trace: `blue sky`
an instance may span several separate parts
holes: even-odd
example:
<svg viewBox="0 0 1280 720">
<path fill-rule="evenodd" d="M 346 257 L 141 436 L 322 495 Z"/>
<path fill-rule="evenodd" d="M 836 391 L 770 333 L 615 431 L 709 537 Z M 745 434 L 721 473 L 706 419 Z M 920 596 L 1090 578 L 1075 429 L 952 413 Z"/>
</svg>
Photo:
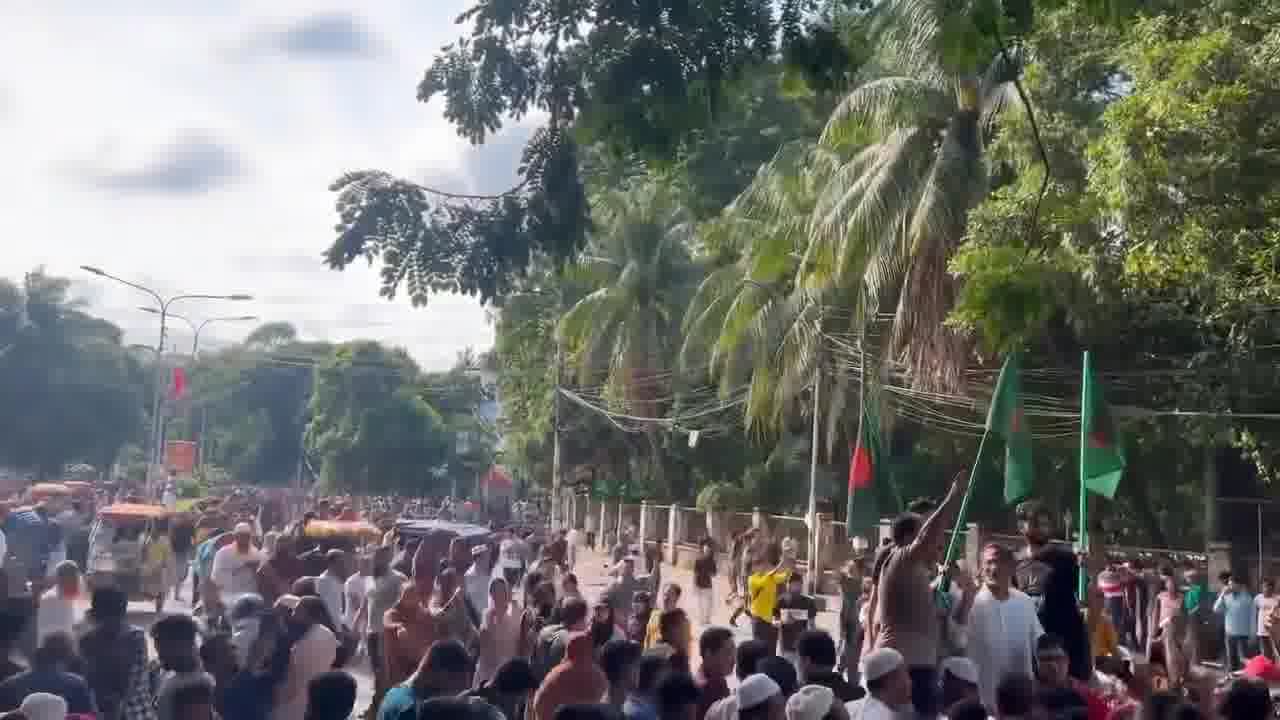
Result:
<svg viewBox="0 0 1280 720">
<path fill-rule="evenodd" d="M 376 268 L 354 267 L 341 274 L 323 267 L 319 254 L 332 241 L 335 216 L 328 184 L 345 170 L 378 168 L 453 190 L 490 192 L 512 182 L 525 128 L 512 128 L 483 148 L 469 148 L 442 119 L 439 105 L 416 102 L 415 88 L 437 47 L 462 33 L 453 23 L 465 0 L 369 0 L 359 3 L 211 0 L 12 0 L 0 30 L 0 198 L 8 222 L 0 275 L 16 277 L 38 265 L 77 279 L 76 291 L 100 313 L 127 329 L 129 342 L 155 344 L 156 319 L 136 309 L 146 296 L 79 272 L 85 263 L 169 293 L 253 293 L 252 303 L 189 303 L 180 308 L 194 318 L 245 314 L 293 322 L 310 339 L 372 338 L 406 347 L 425 368 L 447 367 L 466 345 L 484 350 L 493 342 L 484 310 L 471 298 L 440 296 L 423 309 L 377 297 Z M 252 326 L 220 325 L 207 329 L 201 343 L 233 342 Z M 190 339 L 179 332 L 175 339 L 181 348 Z"/>
</svg>

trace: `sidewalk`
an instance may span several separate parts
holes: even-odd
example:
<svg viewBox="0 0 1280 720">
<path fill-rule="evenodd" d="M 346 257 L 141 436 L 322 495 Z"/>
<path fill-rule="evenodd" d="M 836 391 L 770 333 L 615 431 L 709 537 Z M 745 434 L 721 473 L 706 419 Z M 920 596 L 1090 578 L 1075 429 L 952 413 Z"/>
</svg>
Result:
<svg viewBox="0 0 1280 720">
<path fill-rule="evenodd" d="M 607 571 L 608 560 L 607 553 L 589 548 L 578 548 L 574 572 L 578 578 L 580 590 L 589 601 L 594 601 L 608 585 L 610 580 Z M 663 585 L 673 582 L 679 585 L 683 590 L 681 606 L 688 613 L 693 624 L 694 638 L 698 637 L 703 629 L 692 594 L 693 578 L 691 571 L 664 562 L 661 566 L 661 578 Z M 714 596 L 712 614 L 712 626 L 728 626 L 734 607 L 725 603 L 730 594 L 729 580 L 723 568 L 714 579 Z M 820 607 L 827 608 L 818 613 L 816 625 L 838 639 L 839 599 L 833 596 L 820 596 Z M 744 615 L 739 618 L 735 633 L 739 641 L 751 638 L 749 619 Z"/>
</svg>

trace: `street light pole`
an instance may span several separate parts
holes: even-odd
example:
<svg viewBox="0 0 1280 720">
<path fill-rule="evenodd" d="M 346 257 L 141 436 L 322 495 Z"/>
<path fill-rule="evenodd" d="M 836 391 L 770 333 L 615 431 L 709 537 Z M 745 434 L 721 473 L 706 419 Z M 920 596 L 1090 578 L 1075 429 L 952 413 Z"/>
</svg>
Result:
<svg viewBox="0 0 1280 720">
<path fill-rule="evenodd" d="M 198 323 L 182 315 L 170 312 L 166 316 L 180 320 L 187 324 L 193 334 L 191 355 L 194 360 L 198 354 L 200 336 L 205 327 L 213 323 L 222 322 L 236 322 L 257 321 L 260 317 L 251 315 L 239 316 L 229 316 L 208 318 Z M 161 315 L 161 311 L 150 307 L 142 306 L 138 309 L 152 314 Z"/>
<path fill-rule="evenodd" d="M 186 323 L 191 330 L 193 335 L 191 355 L 193 363 L 197 356 L 201 332 L 210 324 L 218 322 L 234 322 L 255 321 L 260 318 L 250 315 L 242 316 L 228 316 L 208 318 L 198 323 L 193 321 L 187 317 L 176 313 L 168 313 L 168 316 L 178 319 Z M 197 457 L 196 462 L 198 466 L 203 466 L 206 452 L 205 437 L 207 426 L 207 408 L 202 406 L 200 426 L 197 437 Z M 158 315 L 162 312 L 155 308 L 140 306 L 139 309 L 145 312 Z"/>
<path fill-rule="evenodd" d="M 163 362 L 164 345 L 167 331 L 168 310 L 171 303 L 181 300 L 199 299 L 245 301 L 253 299 L 251 295 L 245 294 L 216 295 L 212 294 L 182 294 L 165 298 L 152 289 L 116 276 L 94 266 L 80 265 L 81 269 L 92 274 L 108 279 L 149 294 L 156 302 L 159 307 L 160 325 L 159 341 L 156 347 L 156 383 L 153 401 L 152 446 L 151 459 L 153 469 L 162 465 L 163 458 L 162 437 L 162 423 L 160 411 L 164 383 Z"/>
</svg>

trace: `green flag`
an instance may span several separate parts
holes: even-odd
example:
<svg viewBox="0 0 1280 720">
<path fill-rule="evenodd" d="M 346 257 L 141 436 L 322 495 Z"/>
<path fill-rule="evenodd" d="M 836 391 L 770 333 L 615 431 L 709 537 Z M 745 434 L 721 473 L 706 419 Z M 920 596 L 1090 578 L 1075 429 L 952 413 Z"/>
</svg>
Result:
<svg viewBox="0 0 1280 720">
<path fill-rule="evenodd" d="M 1011 504 L 1023 499 L 1031 494 L 1034 469 L 1033 464 L 1030 429 L 1026 422 L 1022 398 L 1019 362 L 1017 354 L 1010 354 L 1001 370 L 987 419 L 986 431 L 1000 436 L 1005 443 L 1004 494 L 1005 503 Z"/>
<path fill-rule="evenodd" d="M 1126 465 L 1126 461 L 1112 417 L 1104 398 L 1102 388 L 1093 375 L 1086 354 L 1081 401 L 1081 437 L 1082 447 L 1080 455 L 1082 488 L 1109 498 L 1113 498 Z"/>
</svg>

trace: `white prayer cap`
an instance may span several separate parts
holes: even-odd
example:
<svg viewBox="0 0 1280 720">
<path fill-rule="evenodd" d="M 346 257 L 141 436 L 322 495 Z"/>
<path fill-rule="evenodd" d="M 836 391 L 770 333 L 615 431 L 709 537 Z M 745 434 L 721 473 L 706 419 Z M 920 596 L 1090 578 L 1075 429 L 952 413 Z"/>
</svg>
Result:
<svg viewBox="0 0 1280 720">
<path fill-rule="evenodd" d="M 28 696 L 22 701 L 19 711 L 29 720 L 65 720 L 68 709 L 67 702 L 60 696 L 48 693 L 38 692 Z"/>
<path fill-rule="evenodd" d="M 865 682 L 872 682 L 881 678 L 897 669 L 905 664 L 905 659 L 897 650 L 890 648 L 878 648 L 865 655 L 861 661 L 861 671 Z"/>
<path fill-rule="evenodd" d="M 253 528 L 248 522 L 239 522 L 234 527 L 233 534 L 238 535 L 253 535 Z"/>
<path fill-rule="evenodd" d="M 830 710 L 835 699 L 833 691 L 828 687 L 816 685 L 806 685 L 800 689 L 788 699 L 785 708 L 787 720 L 822 720 Z"/>
<path fill-rule="evenodd" d="M 739 711 L 756 707 L 773 697 L 781 694 L 781 687 L 770 677 L 761 673 L 756 673 L 749 676 L 741 681 L 736 690 Z"/>
<path fill-rule="evenodd" d="M 978 685 L 978 671 L 976 665 L 968 657 L 954 656 L 946 659 L 941 665 L 941 669 L 944 676 L 949 673 L 958 679 L 973 685 Z"/>
</svg>

